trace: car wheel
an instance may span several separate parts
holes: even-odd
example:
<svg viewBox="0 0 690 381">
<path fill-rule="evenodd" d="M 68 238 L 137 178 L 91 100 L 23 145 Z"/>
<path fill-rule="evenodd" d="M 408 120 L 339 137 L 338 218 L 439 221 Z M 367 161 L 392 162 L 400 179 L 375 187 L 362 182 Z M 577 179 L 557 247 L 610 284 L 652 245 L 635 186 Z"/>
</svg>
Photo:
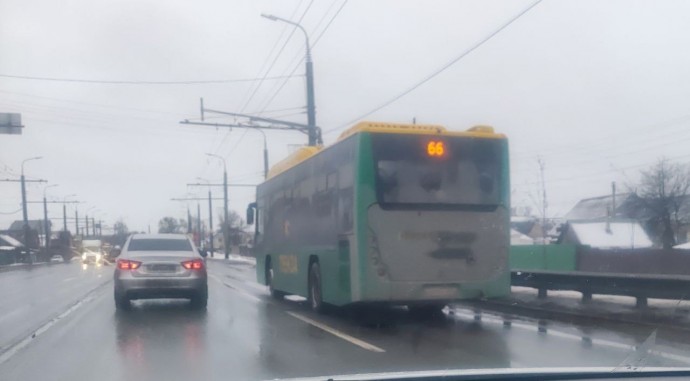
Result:
<svg viewBox="0 0 690 381">
<path fill-rule="evenodd" d="M 191 298 L 190 302 L 192 307 L 195 309 L 201 310 L 206 309 L 208 301 L 208 290 L 209 289 L 205 288 L 201 291 L 200 291 L 195 295 Z"/>
<path fill-rule="evenodd" d="M 316 312 L 321 313 L 325 312 L 325 308 L 322 297 L 322 288 L 320 268 L 318 262 L 314 262 L 310 267 L 309 278 L 309 292 L 308 299 L 311 309 Z"/>
<path fill-rule="evenodd" d="M 273 280 L 274 278 L 274 270 L 273 270 L 271 262 L 268 262 L 266 272 L 266 282 L 269 288 L 270 295 L 274 298 L 277 299 L 283 299 L 283 298 L 286 294 L 283 292 L 275 289 Z"/>
<path fill-rule="evenodd" d="M 114 295 L 116 310 L 125 311 L 131 309 L 131 303 L 129 299 L 124 295 L 116 291 Z"/>
</svg>

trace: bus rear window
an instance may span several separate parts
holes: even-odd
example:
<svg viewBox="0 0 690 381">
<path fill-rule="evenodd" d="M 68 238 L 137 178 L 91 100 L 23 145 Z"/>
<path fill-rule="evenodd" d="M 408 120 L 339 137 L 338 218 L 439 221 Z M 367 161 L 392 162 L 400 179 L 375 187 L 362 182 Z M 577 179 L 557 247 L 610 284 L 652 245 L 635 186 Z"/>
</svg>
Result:
<svg viewBox="0 0 690 381">
<path fill-rule="evenodd" d="M 440 136 L 372 134 L 372 139 L 378 202 L 384 206 L 407 205 L 496 205 L 500 204 L 502 166 L 504 151 L 504 141 L 497 139 L 486 139 Z"/>
</svg>

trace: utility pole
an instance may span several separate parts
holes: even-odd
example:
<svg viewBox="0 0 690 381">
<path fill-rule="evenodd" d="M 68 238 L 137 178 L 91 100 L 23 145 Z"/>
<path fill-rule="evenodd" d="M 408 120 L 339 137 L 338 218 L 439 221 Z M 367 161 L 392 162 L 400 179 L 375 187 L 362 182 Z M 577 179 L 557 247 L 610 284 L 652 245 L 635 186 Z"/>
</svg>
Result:
<svg viewBox="0 0 690 381">
<path fill-rule="evenodd" d="M 51 231 L 50 226 L 51 225 L 49 219 L 48 220 L 47 197 L 46 192 L 48 188 L 55 187 L 59 184 L 52 184 L 54 185 L 49 185 L 44 188 L 43 196 L 44 216 L 44 246 L 47 252 L 50 246 Z"/>
<path fill-rule="evenodd" d="M 44 237 L 45 235 L 44 243 L 44 247 L 47 251 L 49 247 L 50 235 L 50 223 L 48 219 L 47 201 L 45 195 L 43 199 L 44 213 Z"/>
<path fill-rule="evenodd" d="M 201 203 L 197 202 L 197 246 L 201 246 L 202 239 L 201 232 L 201 219 L 200 208 L 200 204 Z"/>
<path fill-rule="evenodd" d="M 76 207 L 75 209 L 75 231 L 76 229 L 75 235 L 79 235 L 79 220 L 78 211 Z"/>
<path fill-rule="evenodd" d="M 208 193 L 209 215 L 209 237 L 210 245 L 211 257 L 215 256 L 214 255 L 214 245 L 213 222 L 212 201 L 212 194 L 210 189 L 209 187 Z"/>
<path fill-rule="evenodd" d="M 22 200 L 23 222 L 24 243 L 26 248 L 30 248 L 29 237 L 29 230 L 28 213 L 26 195 L 26 181 L 24 173 L 24 165 L 27 161 L 36 160 L 42 159 L 42 157 L 38 156 L 23 160 L 21 164 L 21 186 Z M 33 263 L 30 252 L 27 252 L 27 260 L 29 264 Z"/>
<path fill-rule="evenodd" d="M 171 198 L 170 201 L 197 201 L 197 229 L 199 236 L 198 240 L 197 245 L 200 246 L 203 239 L 201 219 L 201 210 L 199 201 L 203 201 L 208 200 L 209 202 L 209 210 L 211 213 L 211 200 L 224 200 L 221 198 L 212 198 L 211 196 L 210 187 L 209 189 L 209 197 L 207 198 L 192 197 L 186 198 Z M 211 227 L 212 229 L 212 215 L 210 212 Z M 210 185 L 208 184 L 196 184 L 199 185 Z M 249 184 L 245 186 L 250 186 Z"/>
<path fill-rule="evenodd" d="M 88 215 L 85 215 L 85 237 L 88 237 L 89 233 L 89 219 Z"/>
<path fill-rule="evenodd" d="M 315 111 L 314 79 L 313 74 L 313 65 L 309 37 L 307 31 L 298 23 L 272 15 L 262 14 L 261 16 L 273 21 L 280 21 L 294 26 L 302 31 L 304 35 L 306 43 L 305 60 L 306 87 L 307 93 L 307 116 L 308 134 L 309 146 L 315 146 L 320 138 L 317 134 Z"/>
<path fill-rule="evenodd" d="M 192 233 L 192 224 L 190 211 L 188 206 L 187 208 L 187 233 L 190 234 Z"/>
<path fill-rule="evenodd" d="M 546 231 L 547 210 L 548 206 L 547 202 L 547 198 L 544 175 L 545 165 L 540 156 L 538 159 L 538 163 L 540 171 L 540 175 L 542 199 L 541 205 L 542 223 L 542 237 L 543 239 L 542 244 L 546 244 L 546 235 L 547 229 Z"/>
<path fill-rule="evenodd" d="M 66 207 L 66 205 L 67 204 L 63 203 L 63 231 L 67 232 L 66 231 L 68 230 L 67 225 Z"/>
<path fill-rule="evenodd" d="M 611 184 L 612 188 L 612 210 L 611 215 L 614 219 L 616 215 L 616 183 L 614 180 Z"/>
<path fill-rule="evenodd" d="M 223 235 L 224 241 L 224 249 L 225 259 L 229 259 L 229 253 L 230 247 L 229 242 L 229 228 L 230 230 L 228 215 L 229 217 L 228 204 L 228 188 L 227 167 L 225 158 L 219 155 L 208 153 L 207 152 L 207 156 L 213 157 L 222 160 L 224 169 L 223 176 L 224 205 L 224 222 L 221 226 L 221 230 Z M 209 191 L 209 203 L 211 202 L 210 189 Z M 211 247 L 213 248 L 213 243 Z M 212 225 L 211 228 L 212 231 Z"/>
<path fill-rule="evenodd" d="M 95 218 L 92 216 L 91 220 L 92 224 L 92 230 L 93 236 L 96 236 L 96 229 Z"/>
</svg>

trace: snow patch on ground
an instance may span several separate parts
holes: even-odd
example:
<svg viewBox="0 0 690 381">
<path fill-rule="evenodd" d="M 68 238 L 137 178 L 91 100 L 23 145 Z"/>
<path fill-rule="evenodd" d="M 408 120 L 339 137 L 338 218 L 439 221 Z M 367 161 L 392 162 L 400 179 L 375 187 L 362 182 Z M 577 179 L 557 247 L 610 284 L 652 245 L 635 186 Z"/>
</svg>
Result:
<svg viewBox="0 0 690 381">
<path fill-rule="evenodd" d="M 236 254 L 230 254 L 227 261 L 235 263 L 244 263 L 254 265 L 256 265 L 256 258 L 253 257 L 243 256 Z M 215 252 L 214 257 L 207 257 L 208 260 L 225 261 L 225 254 L 221 252 Z"/>
</svg>

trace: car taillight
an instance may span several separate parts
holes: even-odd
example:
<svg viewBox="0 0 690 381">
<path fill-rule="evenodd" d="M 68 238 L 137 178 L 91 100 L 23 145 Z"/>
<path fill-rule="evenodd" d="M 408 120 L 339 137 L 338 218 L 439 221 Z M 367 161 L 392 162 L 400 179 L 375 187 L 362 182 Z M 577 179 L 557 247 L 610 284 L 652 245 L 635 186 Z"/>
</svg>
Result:
<svg viewBox="0 0 690 381">
<path fill-rule="evenodd" d="M 141 262 L 123 259 L 118 259 L 117 262 L 117 267 L 122 270 L 134 270 L 140 267 L 141 263 Z"/>
<path fill-rule="evenodd" d="M 186 269 L 193 270 L 198 270 L 203 268 L 203 260 L 199 259 L 194 259 L 194 260 L 182 262 L 182 266 Z"/>
</svg>

